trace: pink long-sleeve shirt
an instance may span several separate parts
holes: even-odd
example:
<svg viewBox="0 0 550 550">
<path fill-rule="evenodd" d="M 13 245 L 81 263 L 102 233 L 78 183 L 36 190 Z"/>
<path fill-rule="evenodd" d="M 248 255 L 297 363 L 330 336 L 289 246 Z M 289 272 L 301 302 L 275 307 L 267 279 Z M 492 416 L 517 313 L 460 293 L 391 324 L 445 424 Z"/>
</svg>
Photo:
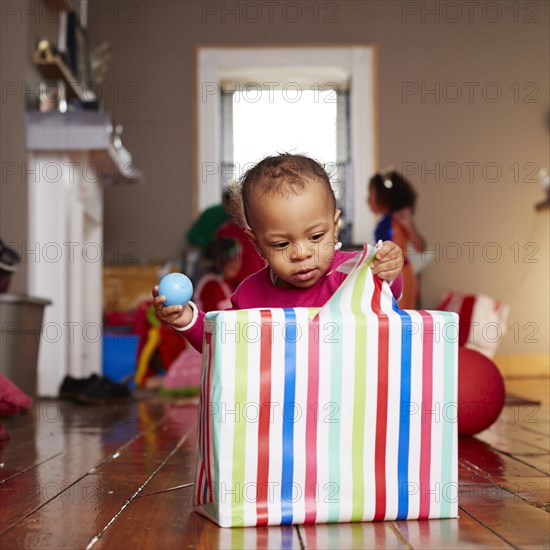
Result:
<svg viewBox="0 0 550 550">
<path fill-rule="evenodd" d="M 232 310 L 260 308 L 321 307 L 328 301 L 348 275 L 345 271 L 337 271 L 340 265 L 358 255 L 360 252 L 348 252 L 336 251 L 331 265 L 325 276 L 314 285 L 308 288 L 289 288 L 276 286 L 272 281 L 269 266 L 248 277 L 241 283 L 231 298 Z M 183 330 L 178 331 L 200 352 L 202 347 L 205 313 L 199 310 L 195 321 Z M 402 291 L 402 279 L 401 274 L 391 285 L 393 295 L 398 299 Z"/>
</svg>

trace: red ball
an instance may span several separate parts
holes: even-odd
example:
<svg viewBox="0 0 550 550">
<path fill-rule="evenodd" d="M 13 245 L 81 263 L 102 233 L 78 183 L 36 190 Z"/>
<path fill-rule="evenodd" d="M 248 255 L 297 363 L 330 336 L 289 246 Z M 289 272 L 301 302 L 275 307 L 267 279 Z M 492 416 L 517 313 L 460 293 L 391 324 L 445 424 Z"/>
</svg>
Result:
<svg viewBox="0 0 550 550">
<path fill-rule="evenodd" d="M 504 405 L 505 395 L 504 381 L 500 372 L 492 360 L 478 352 L 464 347 L 459 347 L 458 356 L 458 435 L 473 435 L 489 427 L 499 416 Z"/>
</svg>

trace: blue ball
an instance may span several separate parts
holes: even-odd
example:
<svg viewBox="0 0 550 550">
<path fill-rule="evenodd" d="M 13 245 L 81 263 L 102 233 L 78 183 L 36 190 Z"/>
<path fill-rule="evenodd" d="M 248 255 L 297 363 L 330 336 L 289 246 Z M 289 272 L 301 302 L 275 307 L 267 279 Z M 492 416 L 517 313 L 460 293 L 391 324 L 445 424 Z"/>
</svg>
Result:
<svg viewBox="0 0 550 550">
<path fill-rule="evenodd" d="M 162 278 L 159 284 L 158 295 L 164 295 L 166 299 L 163 306 L 183 305 L 187 304 L 192 297 L 193 293 L 193 286 L 189 278 L 183 274 L 179 273 L 170 273 Z"/>
</svg>

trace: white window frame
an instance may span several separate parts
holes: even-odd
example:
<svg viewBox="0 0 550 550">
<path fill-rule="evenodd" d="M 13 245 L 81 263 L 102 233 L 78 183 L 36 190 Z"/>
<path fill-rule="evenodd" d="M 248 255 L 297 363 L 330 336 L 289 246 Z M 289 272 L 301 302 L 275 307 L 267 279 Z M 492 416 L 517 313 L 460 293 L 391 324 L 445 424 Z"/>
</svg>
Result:
<svg viewBox="0 0 550 550">
<path fill-rule="evenodd" d="M 352 236 L 354 243 L 371 242 L 374 225 L 373 216 L 366 203 L 367 181 L 376 170 L 375 49 L 372 45 L 356 46 L 307 46 L 269 47 L 263 46 L 229 47 L 198 46 L 196 50 L 195 93 L 195 156 L 194 177 L 195 185 L 194 210 L 195 214 L 221 201 L 221 91 L 220 82 L 222 73 L 229 68 L 273 67 L 279 69 L 283 67 L 309 66 L 339 68 L 346 70 L 350 75 L 351 84 L 349 101 L 350 117 L 350 153 L 352 161 L 351 176 L 353 183 L 354 204 Z"/>
</svg>

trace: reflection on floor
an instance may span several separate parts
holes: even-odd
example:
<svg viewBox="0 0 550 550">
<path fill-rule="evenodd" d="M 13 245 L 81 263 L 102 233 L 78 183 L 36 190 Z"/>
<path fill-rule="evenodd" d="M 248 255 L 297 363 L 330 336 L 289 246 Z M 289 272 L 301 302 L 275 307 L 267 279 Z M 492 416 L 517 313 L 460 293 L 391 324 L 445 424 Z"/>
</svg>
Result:
<svg viewBox="0 0 550 550">
<path fill-rule="evenodd" d="M 55 401 L 38 401 L 30 413 L 8 420 L 7 426 L 13 438 L 0 450 L 0 544 L 2 548 L 195 548 L 547 548 L 550 540 L 550 411 L 548 379 L 507 380 L 507 390 L 516 396 L 528 396 L 528 402 L 517 399 L 509 402 L 497 423 L 474 438 L 462 439 L 459 446 L 459 494 L 460 516 L 457 520 L 410 521 L 239 529 L 221 529 L 191 511 L 195 454 L 196 401 L 161 401 L 153 395 L 125 405 L 81 406 Z"/>
</svg>

